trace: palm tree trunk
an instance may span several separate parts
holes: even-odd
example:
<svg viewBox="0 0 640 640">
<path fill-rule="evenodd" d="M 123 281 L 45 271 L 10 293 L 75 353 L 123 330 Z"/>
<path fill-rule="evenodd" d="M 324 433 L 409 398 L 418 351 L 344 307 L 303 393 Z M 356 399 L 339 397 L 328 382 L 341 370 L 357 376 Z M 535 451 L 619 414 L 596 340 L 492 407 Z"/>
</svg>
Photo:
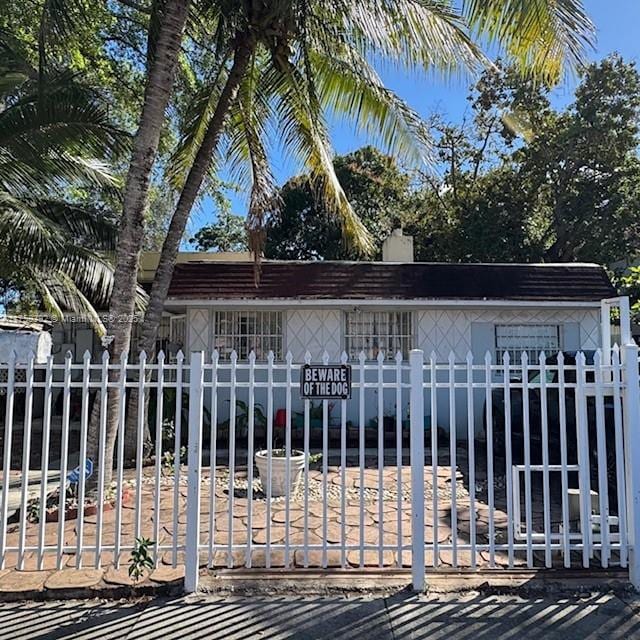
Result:
<svg viewBox="0 0 640 640">
<path fill-rule="evenodd" d="M 186 179 L 167 232 L 153 281 L 140 339 L 138 343 L 140 350 L 144 350 L 150 360 L 155 356 L 155 347 L 157 335 L 168 290 L 173 273 L 177 254 L 190 213 L 203 181 L 209 170 L 212 156 L 222 133 L 225 119 L 237 95 L 238 90 L 254 50 L 253 44 L 249 37 L 239 39 L 235 50 L 234 61 L 201 145 Z M 130 458 L 135 454 L 136 446 L 138 393 L 133 389 L 130 398 L 130 409 L 125 432 L 125 457 Z M 148 413 L 148 395 L 145 404 L 145 424 Z"/>
<path fill-rule="evenodd" d="M 166 298 L 173 273 L 177 254 L 190 213 L 204 179 L 210 167 L 212 157 L 222 133 L 225 119 L 233 103 L 254 50 L 254 45 L 249 37 L 244 37 L 237 46 L 232 67 L 205 135 L 187 177 L 174 212 L 162 249 L 157 270 L 155 274 L 141 334 L 140 347 L 150 354 L 154 352 L 156 338 Z"/>
<path fill-rule="evenodd" d="M 153 165 L 156 157 L 160 135 L 164 124 L 166 108 L 172 93 L 173 83 L 188 8 L 189 0 L 164 2 L 159 32 L 155 41 L 150 37 L 149 46 L 153 45 L 153 55 L 147 75 L 147 82 L 140 125 L 135 138 L 134 148 L 124 191 L 123 212 L 118 239 L 118 247 L 113 291 L 110 306 L 109 335 L 114 338 L 111 347 L 112 357 L 119 357 L 121 353 L 129 350 L 134 308 L 134 294 L 137 284 L 137 272 L 144 231 L 144 217 L 147 205 Z"/>
<path fill-rule="evenodd" d="M 144 222 L 153 165 L 156 157 L 160 135 L 165 119 L 165 112 L 172 93 L 174 77 L 190 0 L 172 0 L 156 3 L 158 32 L 149 34 L 147 80 L 139 127 L 135 136 L 132 156 L 124 190 L 122 219 L 120 224 L 113 289 L 109 309 L 109 319 L 107 323 L 107 333 L 112 339 L 110 349 L 113 361 L 118 362 L 121 354 L 129 352 L 139 258 L 143 240 Z M 98 409 L 94 407 L 88 435 L 88 451 L 91 458 L 105 464 L 105 482 L 110 483 L 112 473 L 114 445 L 116 437 L 119 396 L 117 388 L 113 388 L 110 397 L 107 422 L 106 450 L 103 456 L 98 456 Z"/>
</svg>

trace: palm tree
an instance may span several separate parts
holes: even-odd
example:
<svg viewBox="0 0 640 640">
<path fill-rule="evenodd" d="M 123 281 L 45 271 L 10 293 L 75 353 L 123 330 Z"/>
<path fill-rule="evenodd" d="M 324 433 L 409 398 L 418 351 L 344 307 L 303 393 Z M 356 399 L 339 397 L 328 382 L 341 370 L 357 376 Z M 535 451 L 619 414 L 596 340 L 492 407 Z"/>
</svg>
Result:
<svg viewBox="0 0 640 640">
<path fill-rule="evenodd" d="M 165 124 L 167 107 L 173 92 L 173 84 L 190 7 L 190 0 L 152 0 L 148 16 L 148 25 L 146 82 L 142 107 L 137 130 L 133 139 L 132 151 L 122 197 L 122 213 L 119 223 L 112 291 L 110 298 L 108 317 L 115 319 L 108 322 L 109 346 L 114 361 L 129 351 L 133 324 L 118 319 L 134 317 L 139 259 L 144 239 L 145 216 L 148 204 L 152 176 L 162 130 Z M 118 405 L 121 399 L 117 389 L 113 389 L 108 406 L 105 451 L 99 451 L 98 427 L 100 402 L 94 402 L 87 441 L 87 456 L 103 465 L 104 460 L 113 461 L 117 430 Z M 114 467 L 109 462 L 104 468 L 104 482 L 109 485 Z M 62 3 L 60 12 L 56 15 L 57 21 L 65 10 Z M 89 485 L 88 490 L 95 490 L 95 480 Z"/>
<path fill-rule="evenodd" d="M 478 33 L 501 45 L 514 62 L 541 79 L 557 80 L 566 61 L 571 68 L 580 63 L 584 46 L 592 40 L 593 28 L 578 0 L 467 0 L 458 13 L 452 0 L 397 0 L 393 2 L 335 0 L 202 0 L 195 5 L 200 23 L 210 26 L 218 62 L 190 120 L 184 144 L 177 157 L 175 176 L 180 186 L 180 195 L 161 254 L 142 333 L 141 348 L 152 352 L 178 249 L 189 215 L 214 158 L 221 155 L 220 142 L 229 123 L 228 157 L 248 160 L 251 185 L 249 224 L 252 248 L 260 253 L 263 214 L 273 203 L 273 186 L 264 145 L 265 129 L 272 114 L 279 121 L 286 149 L 310 168 L 319 192 L 342 225 L 346 239 L 367 254 L 371 239 L 351 208 L 333 171 L 324 115 L 326 109 L 352 116 L 362 127 L 381 132 L 383 140 L 428 156 L 428 137 L 413 112 L 382 85 L 369 62 L 378 58 L 407 68 L 440 69 L 446 73 L 488 62 L 470 37 Z M 188 0 L 155 0 L 150 33 L 150 55 L 143 111 L 126 184 L 111 311 L 114 315 L 131 314 L 150 178 L 188 9 Z M 113 357 L 129 350 L 131 326 L 123 323 L 110 327 Z M 117 426 L 115 412 L 110 410 L 106 454 L 109 460 Z"/>
<path fill-rule="evenodd" d="M 5 289 L 34 292 L 45 309 L 57 318 L 61 318 L 65 310 L 85 314 L 99 333 L 104 333 L 104 327 L 94 308 L 106 308 L 111 292 L 113 271 L 107 253 L 115 249 L 117 234 L 116 220 L 95 208 L 72 203 L 67 197 L 70 189 L 79 187 L 114 190 L 119 186 L 103 159 L 126 149 L 127 137 L 112 125 L 106 109 L 97 96 L 81 84 L 72 73 L 32 69 L 6 42 L 0 42 L 3 67 L 0 71 L 0 250 L 1 276 Z"/>
<path fill-rule="evenodd" d="M 436 2 L 423 3 L 409 2 L 417 11 L 407 16 L 391 9 L 389 35 L 377 44 L 365 33 L 368 20 L 376 19 L 372 12 L 356 17 L 353 3 L 339 1 L 330 3 L 281 0 L 270 3 L 228 0 L 211 2 L 203 8 L 202 20 L 211 25 L 217 35 L 217 65 L 210 72 L 210 80 L 204 83 L 186 115 L 185 134 L 169 169 L 170 180 L 180 194 L 162 249 L 137 347 L 152 355 L 178 248 L 193 206 L 207 174 L 217 166 L 213 159 L 223 155 L 222 134 L 227 158 L 251 184 L 250 225 L 250 247 L 259 257 L 262 243 L 262 218 L 268 209 L 276 204 L 274 186 L 263 141 L 270 122 L 281 135 L 288 149 L 310 170 L 319 194 L 342 225 L 345 238 L 367 255 L 373 246 L 367 230 L 354 213 L 336 177 L 323 112 L 325 108 L 354 116 L 357 123 L 371 132 L 379 130 L 383 141 L 396 152 L 410 153 L 423 162 L 430 157 L 430 138 L 423 122 L 414 111 L 387 89 L 365 59 L 368 46 L 396 59 L 427 66 L 436 64 L 449 70 L 459 65 L 471 68 L 485 59 L 464 31 L 461 17 Z M 131 409 L 126 430 L 126 449 L 131 455 L 135 450 L 136 412 Z M 354 38 L 363 40 L 360 46 L 350 42 L 340 25 L 342 19 L 353 24 Z M 138 401 L 135 389 L 129 395 L 130 408 Z M 428 41 L 431 45 L 428 55 L 421 56 Z M 300 50 L 293 60 L 292 50 Z"/>
<path fill-rule="evenodd" d="M 208 172 L 222 155 L 221 141 L 226 132 L 226 156 L 236 168 L 248 167 L 251 192 L 248 221 L 251 247 L 258 258 L 263 244 L 263 217 L 270 207 L 277 206 L 264 141 L 267 132 L 281 136 L 284 148 L 309 169 L 320 196 L 342 226 L 344 238 L 366 256 L 371 248 L 371 239 L 350 206 L 334 173 L 325 120 L 326 111 L 349 118 L 394 151 L 428 163 L 431 149 L 428 131 L 415 112 L 384 86 L 369 61 L 382 59 L 409 68 L 439 69 L 449 74 L 458 69 L 470 69 L 489 63 L 468 34 L 480 35 L 502 46 L 514 65 L 545 82 L 556 82 L 566 66 L 573 69 L 582 63 L 584 47 L 592 41 L 593 27 L 579 1 L 533 0 L 469 0 L 458 14 L 450 1 L 437 0 L 399 0 L 395 2 L 332 0 L 280 0 L 266 4 L 252 0 L 219 0 L 211 2 L 209 20 L 215 25 L 221 62 L 195 101 L 170 175 L 181 193 L 166 236 L 150 295 L 139 347 L 152 353 L 178 250 L 192 208 Z"/>
</svg>

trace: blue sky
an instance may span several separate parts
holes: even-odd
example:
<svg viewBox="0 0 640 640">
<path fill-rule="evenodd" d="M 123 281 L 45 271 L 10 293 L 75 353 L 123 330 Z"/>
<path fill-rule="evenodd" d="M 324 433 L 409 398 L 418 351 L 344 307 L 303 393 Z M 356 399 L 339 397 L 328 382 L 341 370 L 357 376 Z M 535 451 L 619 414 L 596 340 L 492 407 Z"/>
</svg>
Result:
<svg viewBox="0 0 640 640">
<path fill-rule="evenodd" d="M 396 70 L 381 69 L 380 73 L 386 85 L 393 90 L 424 117 L 436 111 L 444 115 L 448 121 L 459 122 L 469 107 L 466 98 L 472 78 L 453 79 L 449 80 L 432 76 L 421 76 L 417 74 L 404 74 Z M 588 12 L 596 26 L 597 32 L 596 50 L 589 53 L 592 59 L 597 60 L 614 51 L 620 52 L 627 60 L 640 61 L 640 38 L 637 33 L 640 22 L 640 0 L 584 0 Z M 347 153 L 367 143 L 367 138 L 357 134 L 349 124 L 344 122 L 330 122 L 331 137 L 335 151 L 339 154 Z M 279 185 L 301 169 L 277 153 L 271 158 L 273 170 Z M 215 219 L 216 211 L 210 200 L 206 199 L 193 215 L 189 231 L 192 232 Z M 558 106 L 565 104 L 571 100 L 575 82 L 568 81 L 555 88 L 553 99 Z M 228 193 L 234 213 L 244 214 L 247 206 L 246 194 Z"/>
</svg>

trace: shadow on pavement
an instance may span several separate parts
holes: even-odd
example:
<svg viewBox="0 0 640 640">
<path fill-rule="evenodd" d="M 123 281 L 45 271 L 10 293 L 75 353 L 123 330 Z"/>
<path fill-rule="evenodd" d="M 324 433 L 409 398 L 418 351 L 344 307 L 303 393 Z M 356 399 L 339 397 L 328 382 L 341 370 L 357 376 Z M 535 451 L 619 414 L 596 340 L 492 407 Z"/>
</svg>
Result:
<svg viewBox="0 0 640 640">
<path fill-rule="evenodd" d="M 499 638 L 529 638 L 573 640 L 605 637 L 609 640 L 640 638 L 640 600 L 625 602 L 613 594 L 561 597 L 520 598 L 515 596 L 466 594 L 419 596 L 403 592 L 390 597 L 241 597 L 210 597 L 159 599 L 140 603 L 85 601 L 0 605 L 0 639 L 84 640 L 95 639 L 141 640 L 200 639 L 240 640 L 293 638 L 297 639 L 402 640 L 495 640 Z"/>
</svg>

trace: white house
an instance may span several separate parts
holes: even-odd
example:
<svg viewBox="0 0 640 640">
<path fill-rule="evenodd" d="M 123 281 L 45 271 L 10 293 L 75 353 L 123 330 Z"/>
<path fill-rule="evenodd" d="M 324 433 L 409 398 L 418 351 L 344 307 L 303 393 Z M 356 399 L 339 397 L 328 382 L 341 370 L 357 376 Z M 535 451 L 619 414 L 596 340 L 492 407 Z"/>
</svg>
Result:
<svg viewBox="0 0 640 640">
<path fill-rule="evenodd" d="M 435 353 L 439 361 L 446 361 L 451 351 L 461 363 L 469 351 L 482 360 L 487 350 L 498 354 L 507 349 L 518 362 L 524 349 L 536 358 L 540 350 L 555 351 L 593 350 L 600 346 L 600 301 L 616 294 L 603 267 L 593 264 L 439 264 L 396 260 L 397 253 L 388 249 L 388 244 L 407 237 L 391 237 L 385 246 L 385 259 L 381 262 L 317 261 L 313 262 L 263 261 L 256 281 L 253 262 L 194 260 L 177 265 L 166 303 L 166 310 L 175 325 L 184 318 L 183 351 L 218 350 L 225 359 L 234 348 L 242 360 L 253 348 L 260 359 L 271 349 L 279 360 L 290 350 L 295 362 L 301 362 L 307 349 L 317 361 L 325 349 L 332 360 L 338 360 L 343 349 L 354 359 L 362 349 L 373 360 L 381 349 L 391 359 L 399 349 L 405 356 L 412 347 Z"/>
<path fill-rule="evenodd" d="M 452 354 L 456 363 L 464 363 L 470 351 L 475 363 L 482 364 L 488 350 L 496 361 L 507 350 L 513 363 L 519 363 L 523 352 L 536 361 L 540 352 L 594 350 L 602 346 L 601 301 L 616 295 L 605 270 L 596 264 L 446 264 L 413 262 L 412 238 L 396 232 L 384 242 L 382 262 L 314 261 L 261 261 L 259 279 L 251 254 L 180 253 L 168 295 L 157 348 L 163 348 L 170 363 L 181 349 L 187 359 L 193 351 L 204 351 L 208 357 L 215 348 L 224 363 L 235 349 L 241 362 L 254 350 L 259 362 L 272 350 L 278 363 L 291 351 L 294 363 L 303 363 L 306 351 L 318 363 L 326 350 L 331 362 L 338 362 L 344 350 L 353 363 L 363 350 L 368 360 L 375 360 L 381 351 L 390 360 L 400 351 L 406 359 L 411 348 L 423 349 L 427 359 L 434 353 L 437 363 L 447 363 Z M 59 362 L 70 349 L 77 363 L 88 348 L 97 362 L 103 348 L 88 324 L 70 321 L 53 328 L 53 353 Z M 459 432 L 466 429 L 467 410 L 464 393 L 456 393 L 456 422 Z M 148 282 L 157 264 L 157 254 L 144 254 L 140 272 L 140 283 Z M 448 430 L 448 399 L 445 391 L 438 393 L 438 425 Z M 473 393 L 476 430 L 482 429 L 483 393 Z M 385 413 L 393 414 L 396 406 L 393 394 L 384 394 Z M 218 420 L 228 418 L 229 400 L 222 400 L 217 410 Z M 367 419 L 376 414 L 375 390 L 367 400 Z M 284 393 L 276 392 L 274 411 L 285 406 Z M 356 420 L 358 408 L 355 402 L 349 403 L 349 419 Z M 300 411 L 301 401 L 296 396 L 291 409 Z"/>
<path fill-rule="evenodd" d="M 193 260 L 177 265 L 165 305 L 172 326 L 181 328 L 173 337 L 185 352 L 218 350 L 223 361 L 235 350 L 242 361 L 253 349 L 260 361 L 272 350 L 279 361 L 290 351 L 295 362 L 302 362 L 308 350 L 313 361 L 320 361 L 325 350 L 336 363 L 344 350 L 354 362 L 362 350 L 373 361 L 381 350 L 390 359 L 399 351 L 406 357 L 412 348 L 424 349 L 427 358 L 434 352 L 438 362 L 447 362 L 452 352 L 457 362 L 464 362 L 471 351 L 476 362 L 483 362 L 487 351 L 500 358 L 505 349 L 518 364 L 524 351 L 536 361 L 540 352 L 595 350 L 601 345 L 600 301 L 616 294 L 603 267 L 593 264 L 445 264 L 413 262 L 411 238 L 395 233 L 385 243 L 382 262 L 318 261 L 314 262 L 262 261 L 258 280 L 252 262 Z M 466 414 L 462 406 L 456 421 L 462 430 Z M 394 400 L 385 398 L 385 406 Z"/>
</svg>

